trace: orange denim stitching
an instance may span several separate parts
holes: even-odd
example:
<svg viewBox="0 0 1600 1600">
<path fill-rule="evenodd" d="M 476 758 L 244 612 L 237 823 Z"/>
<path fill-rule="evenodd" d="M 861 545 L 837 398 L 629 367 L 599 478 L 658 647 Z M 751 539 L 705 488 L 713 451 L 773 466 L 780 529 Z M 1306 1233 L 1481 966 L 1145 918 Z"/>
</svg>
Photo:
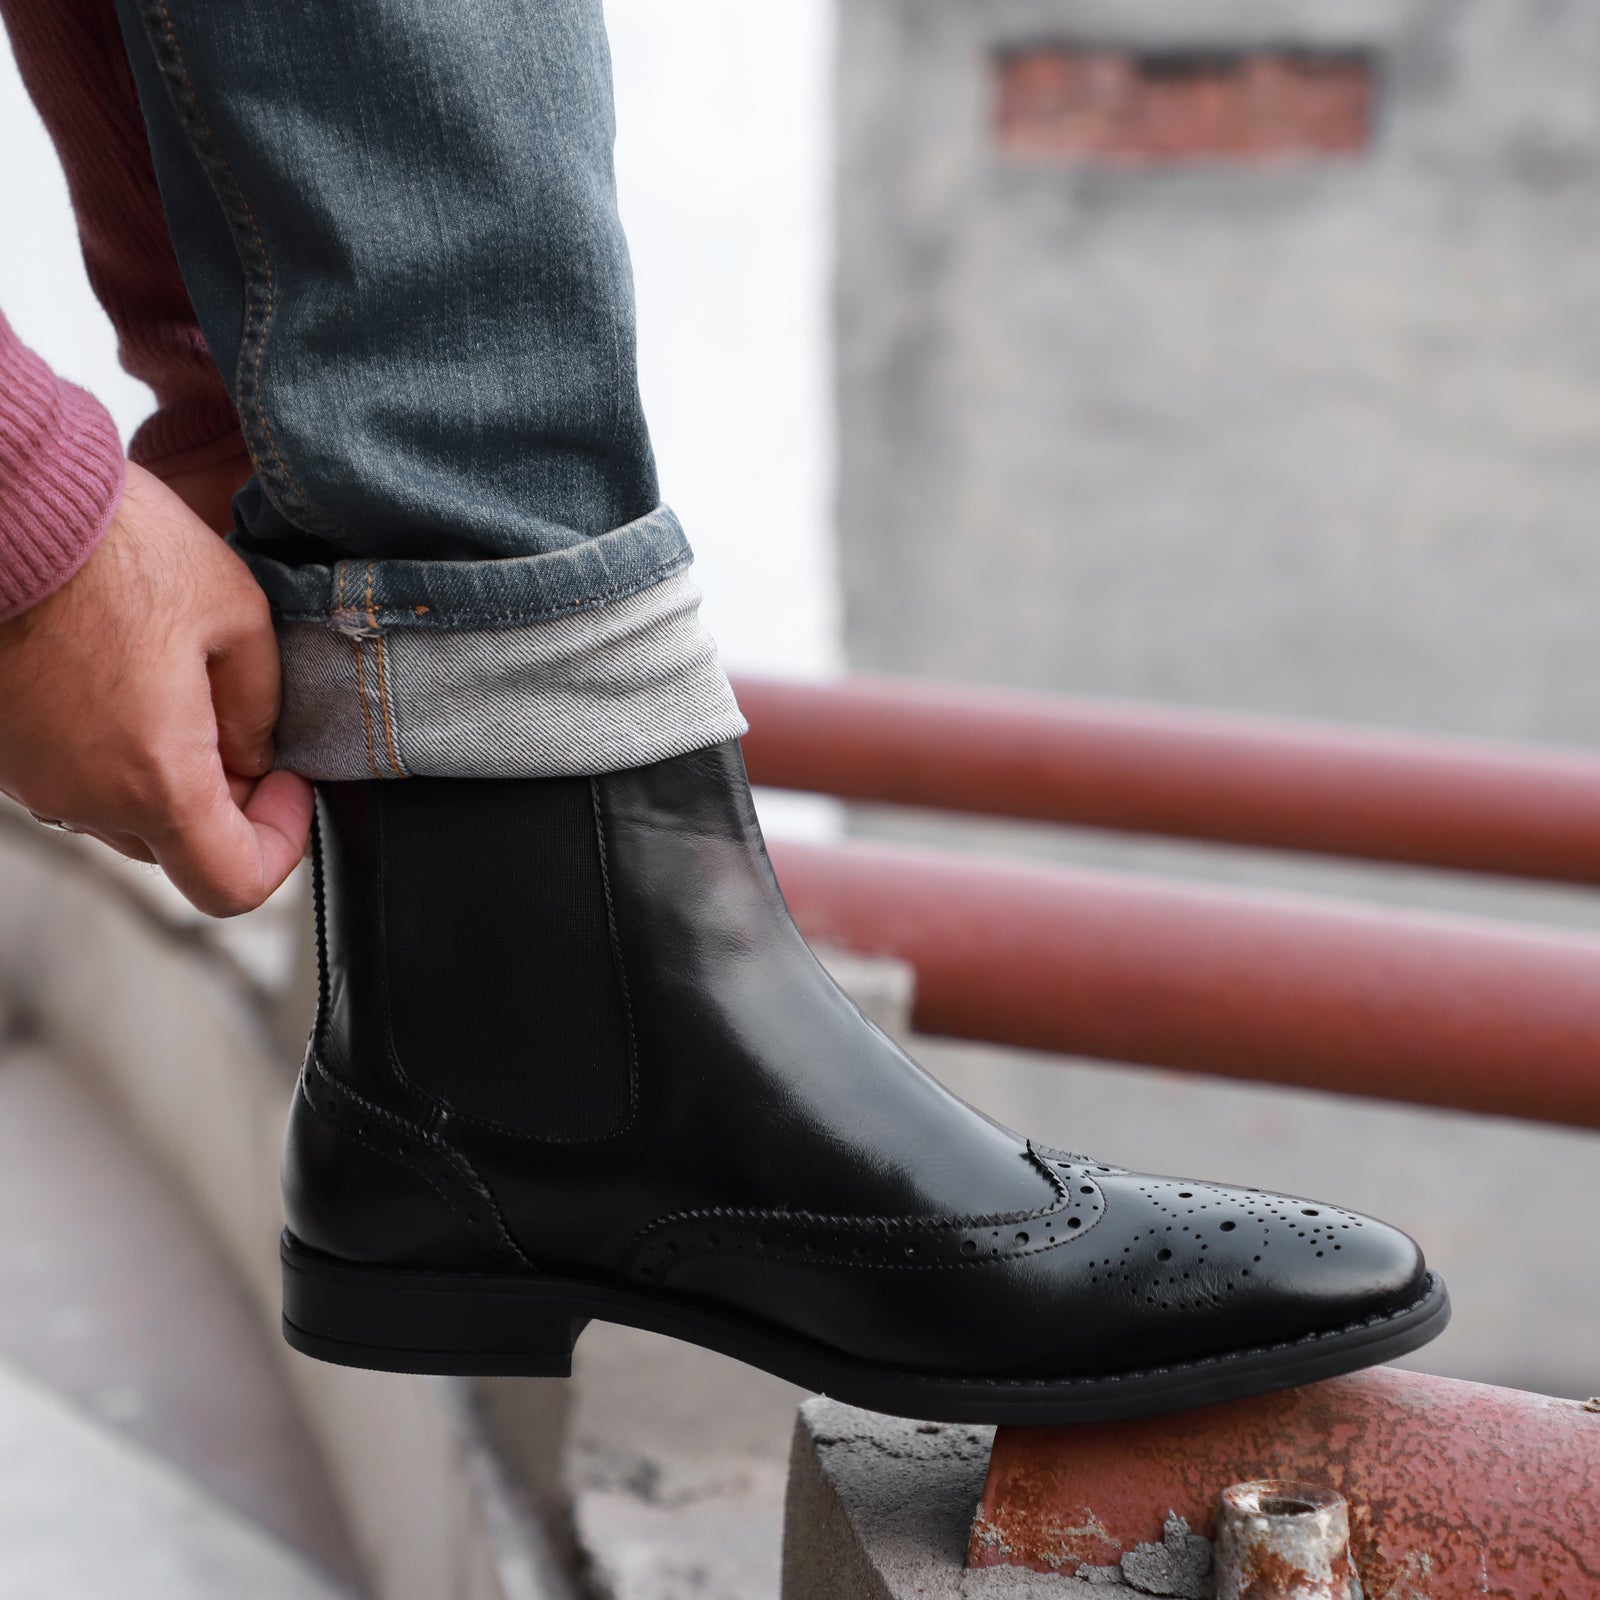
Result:
<svg viewBox="0 0 1600 1600">
<path fill-rule="evenodd" d="M 472 611 L 443 608 L 441 604 L 415 607 L 394 607 L 397 624 L 404 625 L 405 616 L 426 614 L 434 617 L 430 627 L 455 628 L 478 626 L 491 627 L 528 624 L 561 618 L 618 598 L 626 599 L 649 587 L 663 575 L 674 576 L 689 564 L 686 556 L 679 554 L 649 569 L 637 577 L 584 596 L 539 608 L 510 610 Z M 285 610 L 279 614 L 284 622 L 320 621 L 323 614 L 315 611 Z M 512 558 L 519 560 L 541 560 L 561 552 L 546 552 L 538 557 Z"/>
<path fill-rule="evenodd" d="M 362 640 L 352 637 L 351 642 L 355 654 L 357 678 L 358 698 L 364 723 L 370 774 L 375 778 L 382 776 L 376 764 L 374 736 L 366 694 Z M 335 569 L 336 578 L 335 615 L 344 610 L 344 592 L 347 563 L 339 561 Z"/>
<path fill-rule="evenodd" d="M 351 640 L 356 659 L 358 693 L 365 730 L 367 753 L 371 774 L 375 779 L 383 776 L 377 765 L 374 734 L 366 690 L 365 679 L 363 641 Z"/>
<path fill-rule="evenodd" d="M 367 623 L 377 636 L 375 642 L 375 656 L 380 702 L 388 762 L 395 777 L 405 776 L 396 753 L 387 688 L 384 643 L 378 626 L 374 601 L 374 563 L 369 560 L 367 564 L 365 602 Z"/>
<path fill-rule="evenodd" d="M 378 678 L 380 701 L 388 761 L 396 778 L 409 775 L 399 762 L 391 720 L 391 715 L 387 690 L 387 672 L 384 642 L 381 637 L 375 641 L 376 666 Z"/>
</svg>

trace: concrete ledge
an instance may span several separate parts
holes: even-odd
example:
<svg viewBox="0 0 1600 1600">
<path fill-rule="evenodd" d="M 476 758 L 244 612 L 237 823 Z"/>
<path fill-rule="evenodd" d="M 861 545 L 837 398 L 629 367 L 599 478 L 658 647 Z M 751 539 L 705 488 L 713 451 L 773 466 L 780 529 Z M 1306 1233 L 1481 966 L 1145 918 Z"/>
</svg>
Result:
<svg viewBox="0 0 1600 1600">
<path fill-rule="evenodd" d="M 782 1600 L 996 1600 L 1000 1597 L 1049 1597 L 1054 1600 L 1104 1600 L 1104 1588 L 1067 1576 L 997 1568 L 968 1571 L 964 1564 L 968 1539 L 983 1485 L 994 1430 L 887 1418 L 820 1398 L 802 1404 L 793 1440 L 785 1526 Z"/>
<path fill-rule="evenodd" d="M 568 1592 L 538 1520 L 527 1515 L 479 1424 L 477 1395 L 463 1383 L 337 1369 L 302 1358 L 278 1342 L 279 1147 L 296 1061 L 272 1037 L 260 1003 L 238 968 L 190 928 L 165 925 L 154 899 L 129 890 L 125 873 L 108 857 L 43 834 L 7 806 L 0 809 L 0 1011 L 20 1013 L 60 1058 L 84 1073 L 110 1098 L 123 1122 L 179 1183 L 232 1262 L 274 1338 L 378 1600 L 558 1600 Z M 543 1384 L 496 1397 L 504 1428 L 551 1443 L 559 1438 L 560 1387 Z"/>
<path fill-rule="evenodd" d="M 0 1368 L 0 1434 L 6 1442 L 0 1457 L 0 1586 L 9 1600 L 59 1600 L 96 1596 L 131 1600 L 343 1600 L 344 1591 L 259 1526 L 219 1503 L 190 1477 L 86 1418 L 80 1411 L 38 1386 Z"/>
</svg>

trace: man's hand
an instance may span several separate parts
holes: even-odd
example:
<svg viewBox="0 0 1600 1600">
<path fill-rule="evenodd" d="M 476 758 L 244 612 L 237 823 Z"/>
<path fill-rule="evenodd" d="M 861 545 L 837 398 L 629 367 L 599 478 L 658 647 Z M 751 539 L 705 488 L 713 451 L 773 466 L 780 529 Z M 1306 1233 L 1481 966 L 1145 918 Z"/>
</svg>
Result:
<svg viewBox="0 0 1600 1600">
<path fill-rule="evenodd" d="M 62 589 L 0 628 L 0 788 L 34 812 L 91 834 L 129 857 L 156 862 L 197 909 L 223 917 L 258 907 L 284 880 L 304 853 L 313 795 L 304 778 L 271 770 L 280 686 L 278 653 L 266 600 L 238 557 L 161 481 L 130 462 L 121 506 L 103 540 L 83 568 Z"/>
</svg>

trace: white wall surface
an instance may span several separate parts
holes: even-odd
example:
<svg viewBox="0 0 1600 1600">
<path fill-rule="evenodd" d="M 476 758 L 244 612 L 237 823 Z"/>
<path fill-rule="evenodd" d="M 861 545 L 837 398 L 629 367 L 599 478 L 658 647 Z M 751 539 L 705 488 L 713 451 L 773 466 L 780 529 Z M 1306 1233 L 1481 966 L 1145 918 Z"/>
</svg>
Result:
<svg viewBox="0 0 1600 1600">
<path fill-rule="evenodd" d="M 666 498 L 683 520 L 695 547 L 708 620 L 732 665 L 796 673 L 825 671 L 839 663 L 838 623 L 831 534 L 833 493 L 830 350 L 831 0 L 605 0 L 613 46 L 618 122 L 617 164 L 621 207 L 633 251 L 639 307 L 642 384 Z"/>
<path fill-rule="evenodd" d="M 117 364 L 114 333 L 88 286 L 66 186 L 52 146 L 27 97 L 8 47 L 0 48 L 0 206 L 0 306 L 21 336 L 63 375 L 91 390 L 108 406 L 126 440 L 152 406 L 148 389 L 125 374 Z"/>
</svg>

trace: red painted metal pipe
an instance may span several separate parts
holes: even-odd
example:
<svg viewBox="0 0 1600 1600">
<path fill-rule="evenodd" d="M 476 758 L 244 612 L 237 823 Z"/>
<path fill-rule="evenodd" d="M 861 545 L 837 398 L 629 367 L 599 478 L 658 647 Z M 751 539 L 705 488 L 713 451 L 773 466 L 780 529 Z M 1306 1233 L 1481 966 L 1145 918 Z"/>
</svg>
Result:
<svg viewBox="0 0 1600 1600">
<path fill-rule="evenodd" d="M 826 846 L 779 840 L 772 849 L 783 888 L 802 927 L 814 940 L 905 960 L 916 971 L 915 1026 L 929 1033 L 1600 1129 L 1600 939 L 1454 918 L 1359 910 L 1296 897 L 1176 886 L 1031 864 L 1016 865 L 878 845 Z"/>
<path fill-rule="evenodd" d="M 1013 1565 L 1072 1574 L 1080 1564 L 1110 1567 L 1139 1542 L 1159 1543 L 1168 1509 L 1187 1518 L 1194 1532 L 1213 1537 L 1218 1493 L 1236 1481 L 1288 1477 L 1333 1488 L 1350 1500 L 1351 1548 L 1368 1600 L 1593 1600 L 1600 1595 L 1600 1412 L 1570 1401 L 1383 1368 L 1286 1392 L 1164 1417 L 1092 1426 L 998 1429 L 969 1552 L 970 1565 Z"/>
<path fill-rule="evenodd" d="M 744 749 L 755 782 L 856 799 L 1575 883 L 1600 884 L 1600 758 L 1577 752 L 1323 727 L 1297 722 L 871 679 L 814 685 L 741 678 L 736 687 L 751 727 Z"/>
</svg>

